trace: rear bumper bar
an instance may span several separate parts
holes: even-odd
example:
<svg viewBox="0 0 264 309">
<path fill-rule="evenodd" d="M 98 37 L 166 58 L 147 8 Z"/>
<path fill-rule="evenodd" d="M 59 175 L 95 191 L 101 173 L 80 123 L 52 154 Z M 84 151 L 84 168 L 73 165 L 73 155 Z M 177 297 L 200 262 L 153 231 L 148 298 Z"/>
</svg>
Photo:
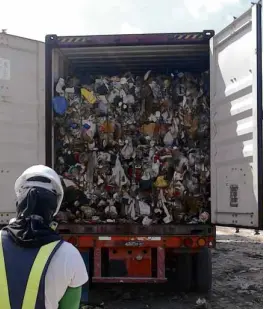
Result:
<svg viewBox="0 0 264 309">
<path fill-rule="evenodd" d="M 93 277 L 92 280 L 95 283 L 163 283 L 167 282 L 167 279 L 165 278 L 146 278 L 138 277 L 140 278 L 128 277 Z"/>
</svg>

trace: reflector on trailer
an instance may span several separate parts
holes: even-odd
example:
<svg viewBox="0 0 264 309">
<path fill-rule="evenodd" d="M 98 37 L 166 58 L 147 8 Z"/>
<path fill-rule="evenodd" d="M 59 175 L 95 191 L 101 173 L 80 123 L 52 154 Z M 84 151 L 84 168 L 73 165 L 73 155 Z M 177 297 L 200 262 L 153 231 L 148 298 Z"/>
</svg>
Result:
<svg viewBox="0 0 264 309">
<path fill-rule="evenodd" d="M 200 240 L 199 238 L 197 242 L 200 247 L 202 247 L 206 245 L 206 240 L 204 238 L 200 238 Z"/>
</svg>

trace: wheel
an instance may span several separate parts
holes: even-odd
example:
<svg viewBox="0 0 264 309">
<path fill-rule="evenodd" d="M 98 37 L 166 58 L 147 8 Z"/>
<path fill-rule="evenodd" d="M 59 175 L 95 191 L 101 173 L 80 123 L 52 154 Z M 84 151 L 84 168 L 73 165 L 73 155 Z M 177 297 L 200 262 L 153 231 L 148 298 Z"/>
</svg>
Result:
<svg viewBox="0 0 264 309">
<path fill-rule="evenodd" d="M 210 291 L 212 287 L 212 258 L 210 249 L 206 248 L 202 248 L 200 252 L 194 255 L 194 261 L 193 265 L 194 269 L 194 287 L 197 292 L 206 293 Z"/>
<path fill-rule="evenodd" d="M 183 292 L 188 292 L 191 290 L 192 282 L 192 258 L 191 254 L 185 253 L 184 254 L 180 254 L 177 256 L 177 260 L 175 272 L 175 280 L 176 286 L 178 291 Z"/>
</svg>

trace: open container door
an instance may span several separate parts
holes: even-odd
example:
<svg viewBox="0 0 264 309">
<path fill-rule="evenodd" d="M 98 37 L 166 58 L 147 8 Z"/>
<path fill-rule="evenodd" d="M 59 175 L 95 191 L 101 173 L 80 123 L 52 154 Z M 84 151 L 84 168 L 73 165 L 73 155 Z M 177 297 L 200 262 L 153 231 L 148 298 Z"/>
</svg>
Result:
<svg viewBox="0 0 264 309">
<path fill-rule="evenodd" d="M 3 33 L 0 33 L 0 196 L 1 200 L 0 207 L 0 225 L 7 224 L 11 218 L 15 216 L 16 209 L 15 202 L 14 184 L 16 179 L 24 170 L 32 165 L 37 164 L 45 164 L 45 112 L 44 95 L 45 77 L 44 56 L 45 48 L 44 43 Z"/>
<path fill-rule="evenodd" d="M 210 62 L 211 78 L 210 82 L 211 90 L 211 187 L 212 209 L 212 224 L 262 229 L 263 211 L 263 150 L 262 145 L 263 141 L 262 118 L 262 44 L 261 21 L 261 5 L 257 4 L 241 16 L 235 20 L 227 27 L 211 39 L 210 46 L 211 51 Z"/>
</svg>

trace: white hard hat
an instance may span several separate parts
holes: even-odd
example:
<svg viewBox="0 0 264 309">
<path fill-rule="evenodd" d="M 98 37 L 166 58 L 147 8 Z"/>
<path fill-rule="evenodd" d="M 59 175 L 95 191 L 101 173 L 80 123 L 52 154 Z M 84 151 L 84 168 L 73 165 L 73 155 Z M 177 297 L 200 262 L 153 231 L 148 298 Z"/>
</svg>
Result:
<svg viewBox="0 0 264 309">
<path fill-rule="evenodd" d="M 55 214 L 54 212 L 54 216 L 57 214 L 60 208 L 63 198 L 64 193 L 60 178 L 58 174 L 52 169 L 46 166 L 42 165 L 34 165 L 36 166 L 32 166 L 24 171 L 20 177 L 16 180 L 14 189 L 15 189 L 16 196 L 19 197 L 23 191 L 27 188 L 34 187 L 39 187 L 55 192 L 57 196 L 57 208 Z M 30 181 L 29 179 L 33 177 L 44 177 L 50 180 L 52 182 L 50 183 L 46 183 L 39 181 Z"/>
</svg>

